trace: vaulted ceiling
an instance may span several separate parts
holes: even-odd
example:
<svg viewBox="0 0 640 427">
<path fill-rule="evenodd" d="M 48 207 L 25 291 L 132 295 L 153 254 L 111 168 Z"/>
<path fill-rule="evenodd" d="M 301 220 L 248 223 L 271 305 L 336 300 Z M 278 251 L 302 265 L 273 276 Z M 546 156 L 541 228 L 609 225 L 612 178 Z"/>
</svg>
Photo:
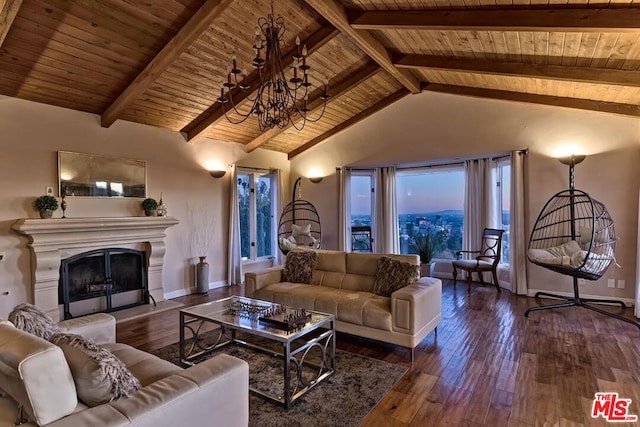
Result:
<svg viewBox="0 0 640 427">
<path fill-rule="evenodd" d="M 485 0 L 274 0 L 275 13 L 283 16 L 287 30 L 285 37 L 285 60 L 291 62 L 297 34 L 304 41 L 317 85 L 327 77 L 331 96 L 323 118 L 299 131 L 291 127 L 260 132 L 254 120 L 235 125 L 228 122 L 217 99 L 233 54 L 240 64 L 252 64 L 254 29 L 259 18 L 270 12 L 269 0 L 0 0 L 0 94 L 98 114 L 104 127 L 109 127 L 117 120 L 127 120 L 180 131 L 188 142 L 200 136 L 243 144 L 247 152 L 260 147 L 286 153 L 292 157 L 405 96 L 431 91 L 559 106 L 640 117 L 640 4 L 637 0 L 587 1 Z M 311 93 L 309 104 L 321 111 L 320 88 Z M 247 79 L 254 89 L 258 81 L 254 72 Z M 246 99 L 241 92 L 234 99 Z"/>
</svg>

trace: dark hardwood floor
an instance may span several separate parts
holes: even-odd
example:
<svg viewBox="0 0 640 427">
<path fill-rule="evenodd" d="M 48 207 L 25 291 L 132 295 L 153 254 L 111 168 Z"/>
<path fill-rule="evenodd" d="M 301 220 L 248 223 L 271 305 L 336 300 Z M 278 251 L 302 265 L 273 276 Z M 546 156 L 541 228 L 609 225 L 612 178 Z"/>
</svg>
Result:
<svg viewBox="0 0 640 427">
<path fill-rule="evenodd" d="M 407 349 L 343 334 L 338 335 L 337 348 L 407 366 L 409 370 L 363 422 L 362 426 L 575 426 L 608 425 L 602 418 L 592 419 L 590 413 L 595 392 L 618 392 L 621 398 L 633 399 L 630 413 L 640 415 L 640 330 L 632 325 L 585 309 L 575 307 L 535 312 L 525 319 L 523 313 L 527 307 L 538 305 L 533 298 L 519 297 L 507 291 L 497 293 L 494 287 L 474 284 L 468 293 L 466 284 L 453 285 L 451 281 L 443 280 L 442 322 L 438 328 L 438 335 L 430 334 L 416 350 L 415 362 L 411 363 Z M 119 324 L 117 328 L 118 340 L 145 350 L 160 348 L 178 340 L 178 309 Z M 240 286 L 209 291 L 206 295 L 192 295 L 175 299 L 187 305 L 192 305 L 234 294 L 243 294 Z M 633 318 L 631 309 L 626 309 L 624 315 Z M 612 311 L 619 312 L 619 308 L 609 307 Z M 627 423 L 617 425 L 640 425 Z"/>
</svg>

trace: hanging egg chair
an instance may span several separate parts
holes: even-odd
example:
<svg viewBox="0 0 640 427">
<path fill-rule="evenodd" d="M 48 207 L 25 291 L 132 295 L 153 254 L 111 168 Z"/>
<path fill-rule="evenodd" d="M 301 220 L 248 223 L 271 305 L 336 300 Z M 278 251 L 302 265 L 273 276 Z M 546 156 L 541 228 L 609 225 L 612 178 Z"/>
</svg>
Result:
<svg viewBox="0 0 640 427">
<path fill-rule="evenodd" d="M 547 202 L 534 225 L 528 245 L 528 257 L 531 262 L 561 274 L 592 280 L 598 280 L 615 260 L 614 256 L 616 241 L 614 223 L 604 205 L 580 190 L 565 190 L 556 194 Z"/>
<path fill-rule="evenodd" d="M 572 156 L 559 161 L 570 166 L 570 188 L 556 194 L 548 200 L 534 224 L 528 245 L 527 258 L 533 263 L 547 269 L 573 278 L 574 296 L 570 297 L 546 292 L 536 292 L 536 299 L 543 296 L 564 300 L 562 303 L 531 307 L 524 312 L 525 316 L 534 311 L 574 306 L 581 306 L 597 312 L 632 324 L 640 328 L 640 323 L 594 306 L 588 303 L 599 303 L 618 304 L 624 309 L 626 304 L 619 300 L 590 299 L 580 297 L 578 279 L 599 280 L 610 266 L 615 263 L 616 236 L 614 222 L 604 204 L 592 198 L 585 192 L 574 188 L 574 166 L 584 160 L 584 156 Z"/>
<path fill-rule="evenodd" d="M 290 251 L 297 248 L 302 249 L 319 249 L 321 245 L 321 225 L 319 215 L 314 205 L 310 202 L 301 198 L 295 199 L 296 188 L 302 178 L 298 178 L 295 183 L 293 193 L 295 198 L 285 206 L 280 217 L 278 229 L 278 244 L 281 251 L 285 255 Z"/>
</svg>

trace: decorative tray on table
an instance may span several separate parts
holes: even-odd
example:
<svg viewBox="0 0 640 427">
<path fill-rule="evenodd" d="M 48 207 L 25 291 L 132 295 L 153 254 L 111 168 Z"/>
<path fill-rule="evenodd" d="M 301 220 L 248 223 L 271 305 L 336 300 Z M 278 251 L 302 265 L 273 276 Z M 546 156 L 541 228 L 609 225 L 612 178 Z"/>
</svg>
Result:
<svg viewBox="0 0 640 427">
<path fill-rule="evenodd" d="M 291 331 L 303 327 L 311 318 L 311 314 L 307 313 L 305 309 L 291 309 L 284 305 L 280 305 L 272 308 L 266 311 L 259 317 L 259 321 L 263 322 L 282 330 Z"/>
</svg>

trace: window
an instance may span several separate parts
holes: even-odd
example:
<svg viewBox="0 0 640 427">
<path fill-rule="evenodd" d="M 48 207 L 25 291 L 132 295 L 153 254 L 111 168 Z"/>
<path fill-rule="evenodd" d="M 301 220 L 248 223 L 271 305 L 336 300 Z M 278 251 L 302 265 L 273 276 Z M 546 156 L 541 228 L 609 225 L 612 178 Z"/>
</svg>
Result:
<svg viewBox="0 0 640 427">
<path fill-rule="evenodd" d="M 510 212 L 510 198 L 511 174 L 510 157 L 497 159 L 493 168 L 496 185 L 496 211 L 499 213 L 498 218 L 499 223 L 498 227 L 505 230 L 502 240 L 502 248 L 501 263 L 509 263 Z"/>
<path fill-rule="evenodd" d="M 350 202 L 351 221 L 350 226 L 355 227 L 370 226 L 373 233 L 373 205 L 374 201 L 373 192 L 373 171 L 355 171 L 351 173 L 350 186 Z M 360 251 L 371 252 L 370 239 L 352 235 L 352 251 L 356 252 Z"/>
<path fill-rule="evenodd" d="M 416 253 L 414 246 L 418 237 L 429 234 L 434 241 L 434 249 L 433 258 L 448 259 L 455 259 L 455 252 L 462 249 L 462 232 L 463 234 L 465 181 L 463 165 L 424 168 L 405 170 L 398 170 L 396 177 L 396 189 L 400 246 L 400 254 Z"/>
<path fill-rule="evenodd" d="M 274 225 L 275 211 L 275 173 L 266 171 L 249 171 L 238 169 L 238 199 L 239 207 L 241 255 L 243 260 L 253 261 L 263 258 L 274 256 L 276 230 Z"/>
</svg>

